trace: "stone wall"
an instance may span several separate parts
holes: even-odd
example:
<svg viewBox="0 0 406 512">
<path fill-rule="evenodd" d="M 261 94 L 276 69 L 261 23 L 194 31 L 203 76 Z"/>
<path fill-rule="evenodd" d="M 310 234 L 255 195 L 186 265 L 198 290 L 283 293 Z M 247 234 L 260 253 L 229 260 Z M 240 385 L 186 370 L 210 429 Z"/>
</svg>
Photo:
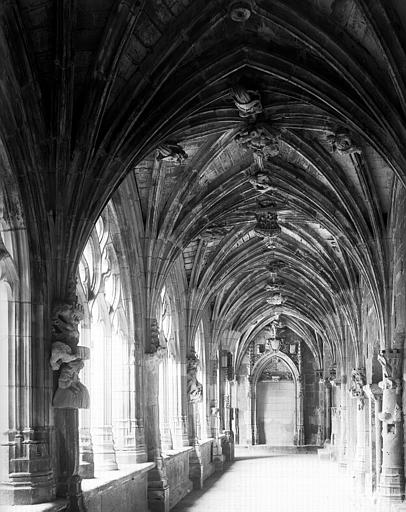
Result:
<svg viewBox="0 0 406 512">
<path fill-rule="evenodd" d="M 202 469 L 203 482 L 210 476 L 215 472 L 215 465 L 213 460 L 214 452 L 214 447 L 215 439 L 209 439 L 202 442 L 200 446 Z"/>
<path fill-rule="evenodd" d="M 106 472 L 99 475 L 94 479 L 84 480 L 82 483 L 84 504 L 87 512 L 121 512 L 126 512 L 129 510 L 135 510 L 138 512 L 148 512 L 147 493 L 147 471 L 153 467 L 153 463 L 138 464 L 135 470 L 134 467 L 113 472 Z"/>
<path fill-rule="evenodd" d="M 189 474 L 190 470 L 189 465 L 189 457 L 194 448 L 191 447 L 187 447 L 176 452 L 164 455 L 164 462 L 169 489 L 169 507 L 171 508 L 177 504 L 183 497 L 191 491 L 192 487 L 192 483 L 189 478 Z"/>
</svg>

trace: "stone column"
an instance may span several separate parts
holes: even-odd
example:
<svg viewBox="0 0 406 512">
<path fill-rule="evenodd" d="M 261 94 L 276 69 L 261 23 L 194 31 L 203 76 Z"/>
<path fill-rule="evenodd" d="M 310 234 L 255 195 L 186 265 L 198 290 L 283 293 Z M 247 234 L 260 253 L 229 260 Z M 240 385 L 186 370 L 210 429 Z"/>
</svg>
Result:
<svg viewBox="0 0 406 512">
<path fill-rule="evenodd" d="M 257 420 L 256 415 L 256 386 L 252 379 L 251 375 L 249 379 L 250 383 L 250 402 L 251 424 L 251 437 L 250 444 L 254 445 L 258 444 Z"/>
<path fill-rule="evenodd" d="M 323 370 L 316 370 L 316 374 L 318 389 L 318 406 L 317 410 L 318 420 L 318 428 L 316 442 L 317 446 L 323 446 L 325 439 L 325 394 L 324 385 Z"/>
<path fill-rule="evenodd" d="M 214 359 L 212 361 L 212 365 L 214 393 L 214 399 L 210 407 L 211 417 L 211 431 L 212 435 L 216 440 L 214 447 L 213 459 L 215 464 L 216 470 L 222 471 L 224 466 L 225 457 L 222 450 L 222 441 L 221 416 L 221 411 L 219 406 L 220 402 L 220 381 L 219 358 Z"/>
<path fill-rule="evenodd" d="M 145 356 L 143 347 L 140 341 L 140 336 L 135 335 L 134 352 L 134 363 L 133 367 L 134 373 L 134 415 L 131 419 L 135 433 L 136 453 L 136 462 L 141 463 L 146 462 L 148 459 L 145 437 L 144 419 L 145 409 L 144 403 L 145 389 L 144 369 L 145 367 Z M 139 321 L 139 325 L 142 325 L 142 320 L 140 317 Z"/>
<path fill-rule="evenodd" d="M 383 379 L 379 385 L 383 388 L 382 405 L 382 411 L 379 416 L 382 423 L 382 467 L 380 477 L 378 492 L 378 502 L 381 510 L 389 506 L 393 503 L 398 503 L 402 501 L 404 494 L 403 444 L 402 407 L 402 351 L 398 349 L 382 351 L 378 357 L 383 369 Z"/>
<path fill-rule="evenodd" d="M 94 478 L 94 463 L 93 446 L 91 432 L 91 413 L 90 409 L 84 409 L 79 411 L 79 455 L 80 459 L 79 466 L 79 475 L 85 479 Z M 85 310 L 85 316 L 80 327 L 81 344 L 90 347 L 91 341 L 90 319 Z M 87 361 L 81 374 L 81 381 L 89 388 L 91 383 L 90 377 L 91 375 L 91 360 Z"/>
<path fill-rule="evenodd" d="M 300 375 L 296 384 L 297 386 L 297 416 L 296 427 L 295 444 L 299 446 L 304 445 L 305 440 L 304 437 L 304 424 L 303 401 L 303 392 L 302 379 Z"/>
<path fill-rule="evenodd" d="M 225 437 L 224 439 L 223 452 L 228 462 L 234 459 L 234 434 L 232 430 L 231 423 L 231 380 L 233 379 L 232 358 L 232 354 L 229 352 L 223 352 L 222 360 L 226 361 L 226 365 L 222 362 L 221 373 L 223 388 L 223 408 L 224 430 Z"/>
<path fill-rule="evenodd" d="M 135 387 L 135 358 L 134 345 L 125 337 L 122 335 L 116 337 L 116 341 L 113 353 L 113 365 L 112 396 L 113 412 L 112 416 L 113 424 L 113 432 L 115 444 L 116 457 L 119 467 L 124 464 L 134 464 L 137 460 L 136 420 L 134 410 L 136 399 L 134 387 Z"/>
<path fill-rule="evenodd" d="M 46 426 L 49 422 L 51 387 L 49 357 L 46 340 L 50 339 L 44 332 L 44 308 L 42 304 L 32 304 L 28 284 L 25 279 L 21 280 L 22 290 L 16 282 L 13 292 L 5 279 L 3 263 L 7 260 L 4 256 L 0 264 L 0 307 L 3 314 L 0 329 L 0 400 L 1 404 L 0 423 L 0 504 L 7 505 L 27 505 L 52 501 L 55 497 L 55 483 L 50 453 L 53 442 L 53 427 Z M 16 257 L 26 260 L 25 231 L 22 227 L 20 232 L 16 233 Z M 20 268 L 26 269 L 24 261 L 20 261 Z"/>
<path fill-rule="evenodd" d="M 169 512 L 169 486 L 167 480 L 165 467 L 161 452 L 161 443 L 159 427 L 159 376 L 160 350 L 158 349 L 153 353 L 147 354 L 145 362 L 145 370 L 144 374 L 146 383 L 145 387 L 146 421 L 145 435 L 148 455 L 148 460 L 155 462 L 156 466 L 148 474 L 148 499 L 149 509 L 153 512 Z"/>
<path fill-rule="evenodd" d="M 56 387 L 52 402 L 55 412 L 56 445 L 58 449 L 57 494 L 62 497 L 69 497 L 70 507 L 76 510 L 82 507 L 82 500 L 79 470 L 79 441 L 78 408 L 88 409 L 90 404 L 89 394 L 86 388 L 79 380 L 79 372 L 84 366 L 83 360 L 89 359 L 89 348 L 78 346 L 79 336 L 78 324 L 83 318 L 83 308 L 72 295 L 72 289 L 75 289 L 76 281 L 72 281 L 71 286 L 70 300 L 54 302 L 52 316 L 52 349 L 50 364 L 55 373 Z"/>
<path fill-rule="evenodd" d="M 340 425 L 340 436 L 338 446 L 338 457 L 339 467 L 342 469 L 347 469 L 348 465 L 348 443 L 347 418 L 348 412 L 347 405 L 347 401 L 346 376 L 342 375 L 340 387 L 340 405 L 338 406 L 338 410 Z"/>
<path fill-rule="evenodd" d="M 200 366 L 200 362 L 194 349 L 192 348 L 189 353 L 187 360 L 187 391 L 189 407 L 189 426 L 190 444 L 194 446 L 194 452 L 191 453 L 189 459 L 190 475 L 190 479 L 193 483 L 194 490 L 203 488 L 203 465 L 200 448 L 199 439 L 199 426 L 200 420 L 199 407 L 203 398 L 203 386 L 197 379 L 197 373 Z"/>
<path fill-rule="evenodd" d="M 113 370 L 112 367 L 112 343 L 111 332 L 107 331 L 107 327 L 102 321 L 102 313 L 97 310 L 97 300 L 93 305 L 93 320 L 91 332 L 92 339 L 92 343 L 98 345 L 98 349 L 93 351 L 92 358 L 92 369 L 93 367 L 91 386 L 92 401 L 91 414 L 91 432 L 93 444 L 93 453 L 94 457 L 95 473 L 99 471 L 112 471 L 118 469 L 113 432 L 113 418 L 112 410 L 113 406 L 112 393 Z"/>
<path fill-rule="evenodd" d="M 332 386 L 330 381 L 327 377 L 325 380 L 324 378 L 325 394 L 324 400 L 325 408 L 324 406 L 325 416 L 325 440 L 331 440 L 332 423 L 331 410 L 331 400 Z"/>
<path fill-rule="evenodd" d="M 188 422 L 188 414 L 187 391 L 187 372 L 185 363 L 177 361 L 174 379 L 175 378 L 177 383 L 176 392 L 176 396 L 173 397 L 173 404 L 174 414 L 171 420 L 174 448 L 181 448 L 189 445 Z"/>
<path fill-rule="evenodd" d="M 364 391 L 364 387 L 366 383 L 364 368 L 353 369 L 351 375 L 350 394 L 356 401 L 356 442 L 354 460 L 354 472 L 356 480 L 356 484 L 359 492 L 364 493 L 365 489 L 366 442 L 366 435 L 365 430 L 366 426 L 365 415 L 366 415 L 365 406 L 366 397 Z"/>
<path fill-rule="evenodd" d="M 378 416 L 381 412 L 382 396 L 382 389 L 376 384 L 369 384 L 364 387 L 364 391 L 369 401 L 368 429 L 369 451 L 367 473 L 369 476 L 369 480 L 366 484 L 366 492 L 371 495 L 376 491 L 378 482 L 378 475 L 380 471 L 381 463 L 381 449 L 382 451 L 381 434 L 380 421 Z"/>
</svg>

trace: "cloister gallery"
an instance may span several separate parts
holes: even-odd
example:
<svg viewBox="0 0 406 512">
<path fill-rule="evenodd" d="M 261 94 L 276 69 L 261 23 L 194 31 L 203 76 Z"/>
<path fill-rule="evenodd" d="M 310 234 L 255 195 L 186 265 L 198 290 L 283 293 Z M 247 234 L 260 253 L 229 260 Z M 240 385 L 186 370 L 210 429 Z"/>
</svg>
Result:
<svg viewBox="0 0 406 512">
<path fill-rule="evenodd" d="M 203 489 L 208 478 L 232 466 L 235 450 L 244 446 L 272 448 L 324 458 L 350 476 L 366 510 L 406 511 L 404 454 L 406 274 L 406 1 L 392 0 L 3 0 L 0 5 L 0 356 L 1 427 L 0 502 L 7 510 L 42 511 L 169 511 L 194 489 Z"/>
</svg>

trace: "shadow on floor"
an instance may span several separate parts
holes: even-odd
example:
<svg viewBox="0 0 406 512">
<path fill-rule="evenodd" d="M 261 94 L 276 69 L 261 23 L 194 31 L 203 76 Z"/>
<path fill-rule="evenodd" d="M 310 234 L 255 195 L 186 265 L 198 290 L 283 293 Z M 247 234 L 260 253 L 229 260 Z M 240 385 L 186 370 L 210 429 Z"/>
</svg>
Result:
<svg viewBox="0 0 406 512">
<path fill-rule="evenodd" d="M 230 470 L 237 459 L 237 457 L 235 461 L 224 464 L 224 470 L 215 473 L 211 476 L 205 480 L 203 488 L 198 490 L 193 490 L 186 496 L 176 505 L 171 510 L 171 512 L 180 512 L 187 511 L 189 507 L 192 507 L 203 495 L 211 490 L 224 476 L 227 471 Z"/>
</svg>

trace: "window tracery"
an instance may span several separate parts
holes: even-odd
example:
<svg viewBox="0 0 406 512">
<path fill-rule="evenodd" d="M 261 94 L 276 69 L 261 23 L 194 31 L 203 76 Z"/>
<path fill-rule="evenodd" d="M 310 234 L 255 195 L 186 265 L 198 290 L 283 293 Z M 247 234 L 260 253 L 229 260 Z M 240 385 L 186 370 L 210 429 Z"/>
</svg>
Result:
<svg viewBox="0 0 406 512">
<path fill-rule="evenodd" d="M 91 358 L 90 367 L 84 376 L 89 387 L 91 406 L 89 415 L 81 414 L 81 430 L 82 438 L 88 441 L 90 435 L 93 449 L 95 470 L 102 469 L 116 469 L 121 461 L 125 463 L 130 462 L 136 448 L 134 408 L 132 402 L 134 398 L 133 360 L 130 356 L 132 344 L 130 340 L 129 317 L 123 298 L 123 278 L 121 264 L 115 244 L 117 240 L 113 240 L 113 222 L 111 213 L 108 206 L 97 222 L 84 249 L 78 270 L 79 286 L 78 292 L 84 303 L 85 319 L 81 327 L 82 343 L 87 343 L 91 349 Z"/>
</svg>

